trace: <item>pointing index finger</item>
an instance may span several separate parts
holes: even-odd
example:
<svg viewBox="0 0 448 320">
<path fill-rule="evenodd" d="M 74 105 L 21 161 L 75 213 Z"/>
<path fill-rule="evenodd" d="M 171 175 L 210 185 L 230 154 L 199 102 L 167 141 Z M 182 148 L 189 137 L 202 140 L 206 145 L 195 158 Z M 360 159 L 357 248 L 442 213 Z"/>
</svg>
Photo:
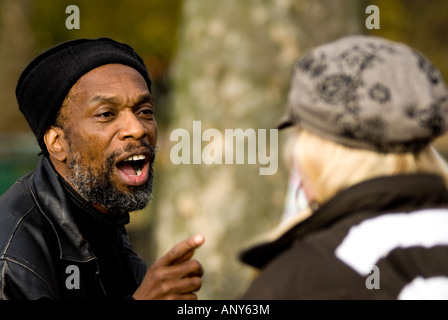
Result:
<svg viewBox="0 0 448 320">
<path fill-rule="evenodd" d="M 172 248 L 163 258 L 165 265 L 171 265 L 181 263 L 188 260 L 193 256 L 195 249 L 202 245 L 206 239 L 201 235 L 195 235 L 179 243 Z"/>
</svg>

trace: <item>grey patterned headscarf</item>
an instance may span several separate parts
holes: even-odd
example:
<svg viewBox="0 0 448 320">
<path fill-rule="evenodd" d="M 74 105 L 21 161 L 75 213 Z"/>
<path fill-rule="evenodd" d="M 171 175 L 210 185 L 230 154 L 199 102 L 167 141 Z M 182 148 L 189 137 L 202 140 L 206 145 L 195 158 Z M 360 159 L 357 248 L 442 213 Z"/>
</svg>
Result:
<svg viewBox="0 0 448 320">
<path fill-rule="evenodd" d="M 296 62 L 292 78 L 287 111 L 278 127 L 283 128 L 292 125 L 297 125 L 318 135 L 350 147 L 374 150 L 378 152 L 417 152 L 429 144 L 432 140 L 446 132 L 448 128 L 448 93 L 446 85 L 439 71 L 424 56 L 403 44 L 371 36 L 350 36 L 318 47 Z"/>
</svg>

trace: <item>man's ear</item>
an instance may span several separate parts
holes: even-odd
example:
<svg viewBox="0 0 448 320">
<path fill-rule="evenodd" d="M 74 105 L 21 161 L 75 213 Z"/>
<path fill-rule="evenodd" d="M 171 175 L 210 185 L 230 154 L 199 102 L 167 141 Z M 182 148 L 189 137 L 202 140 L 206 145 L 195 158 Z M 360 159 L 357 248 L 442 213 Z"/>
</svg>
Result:
<svg viewBox="0 0 448 320">
<path fill-rule="evenodd" d="M 67 145 L 63 129 L 55 126 L 50 126 L 46 131 L 44 135 L 44 140 L 48 151 L 50 156 L 63 163 L 66 159 L 68 150 L 67 149 L 68 145 Z"/>
</svg>

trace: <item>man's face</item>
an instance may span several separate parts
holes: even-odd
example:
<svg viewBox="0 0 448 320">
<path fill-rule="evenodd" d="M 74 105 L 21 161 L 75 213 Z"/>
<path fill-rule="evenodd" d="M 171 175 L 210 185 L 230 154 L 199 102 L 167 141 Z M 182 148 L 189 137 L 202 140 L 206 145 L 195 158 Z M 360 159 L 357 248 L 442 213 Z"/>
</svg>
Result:
<svg viewBox="0 0 448 320">
<path fill-rule="evenodd" d="M 84 75 L 73 87 L 61 112 L 64 134 L 68 152 L 62 175 L 80 195 L 103 211 L 133 211 L 142 209 L 148 203 L 152 191 L 153 173 L 152 167 L 154 161 L 157 136 L 157 126 L 154 116 L 154 103 L 144 79 L 135 69 L 119 64 L 109 64 L 97 68 Z"/>
</svg>

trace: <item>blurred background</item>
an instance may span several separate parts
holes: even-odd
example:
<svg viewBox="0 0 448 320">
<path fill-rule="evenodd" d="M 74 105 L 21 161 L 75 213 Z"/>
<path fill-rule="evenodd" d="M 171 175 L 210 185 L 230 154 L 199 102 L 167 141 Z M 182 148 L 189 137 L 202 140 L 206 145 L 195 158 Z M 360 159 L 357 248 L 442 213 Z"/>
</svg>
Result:
<svg viewBox="0 0 448 320">
<path fill-rule="evenodd" d="M 132 0 L 60 1 L 42 0 L 0 0 L 0 195 L 21 176 L 34 168 L 38 160 L 38 146 L 16 103 L 14 92 L 18 77 L 29 61 L 40 52 L 60 42 L 81 37 L 93 38 L 107 36 L 129 44 L 144 58 L 154 83 L 152 91 L 157 101 L 157 119 L 159 127 L 158 156 L 156 166 L 156 188 L 153 199 L 143 212 L 133 212 L 128 230 L 135 249 L 149 265 L 176 243 L 193 234 L 202 233 L 207 241 L 196 255 L 205 268 L 204 283 L 198 297 L 202 299 L 236 299 L 244 290 L 252 278 L 252 270 L 238 262 L 238 253 L 264 234 L 276 227 L 281 220 L 289 173 L 283 159 L 283 151 L 289 131 L 279 132 L 278 173 L 266 176 L 259 175 L 259 164 L 253 165 L 174 165 L 170 160 L 170 150 L 177 143 L 170 140 L 170 133 L 177 128 L 184 128 L 191 132 L 193 120 L 201 120 L 202 129 L 215 128 L 222 132 L 226 129 L 272 129 L 284 110 L 293 62 L 315 46 L 348 34 L 368 33 L 407 43 L 427 55 L 448 79 L 448 42 L 445 37 L 448 26 L 448 1 L 430 0 L 225 0 Z M 380 8 L 380 30 L 368 30 L 364 24 L 368 16 L 364 10 L 372 3 Z M 65 22 L 70 15 L 64 12 L 68 5 L 77 5 L 80 11 L 80 29 L 67 30 Z M 448 151 L 445 139 L 437 140 L 437 146 L 444 155 Z"/>
</svg>

